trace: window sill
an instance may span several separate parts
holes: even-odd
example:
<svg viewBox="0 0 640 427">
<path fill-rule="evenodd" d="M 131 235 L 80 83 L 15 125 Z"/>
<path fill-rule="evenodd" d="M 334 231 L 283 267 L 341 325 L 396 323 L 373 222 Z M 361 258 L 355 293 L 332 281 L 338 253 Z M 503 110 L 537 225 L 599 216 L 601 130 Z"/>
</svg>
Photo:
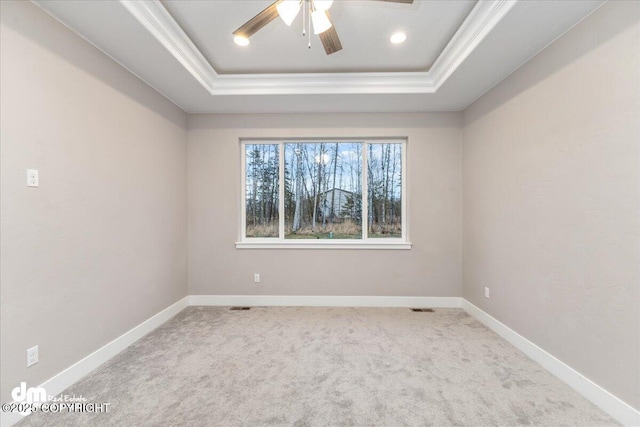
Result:
<svg viewBox="0 0 640 427">
<path fill-rule="evenodd" d="M 302 241 L 298 240 L 286 241 L 275 241 L 264 240 L 260 241 L 249 241 L 235 242 L 236 249 L 338 249 L 361 250 L 411 250 L 412 243 L 401 241 L 362 241 L 358 242 L 346 241 Z"/>
</svg>

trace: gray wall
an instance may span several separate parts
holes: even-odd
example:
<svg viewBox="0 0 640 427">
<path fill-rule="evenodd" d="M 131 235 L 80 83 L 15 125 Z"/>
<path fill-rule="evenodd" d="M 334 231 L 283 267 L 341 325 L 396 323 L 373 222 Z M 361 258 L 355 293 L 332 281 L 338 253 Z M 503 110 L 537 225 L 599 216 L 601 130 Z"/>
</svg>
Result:
<svg viewBox="0 0 640 427">
<path fill-rule="evenodd" d="M 202 115 L 190 115 L 188 128 L 189 176 L 189 294 L 328 295 L 460 296 L 462 290 L 461 277 L 461 238 L 460 231 L 461 161 L 461 115 L 457 113 L 431 114 Z M 239 137 L 351 137 L 408 136 L 408 192 L 409 238 L 413 244 L 413 250 L 366 251 L 362 250 L 260 250 L 236 249 L 234 244 L 239 238 L 241 184 Z M 261 273 L 262 283 L 253 284 L 253 272 Z"/>
<path fill-rule="evenodd" d="M 463 233 L 464 297 L 634 407 L 640 408 L 640 230 L 638 213 L 640 209 L 640 2 L 609 2 L 466 110 L 464 116 L 463 143 Z M 484 286 L 491 288 L 491 299 L 483 298 Z"/>
<path fill-rule="evenodd" d="M 186 272 L 186 114 L 30 2 L 1 2 L 0 65 L 1 83 L 1 231 L 1 401 L 10 401 L 10 390 L 21 381 L 36 386 L 186 295 Z M 40 173 L 40 188 L 26 188 L 26 168 L 37 168 Z M 37 344 L 40 350 L 40 363 L 26 369 L 26 349 Z"/>
</svg>

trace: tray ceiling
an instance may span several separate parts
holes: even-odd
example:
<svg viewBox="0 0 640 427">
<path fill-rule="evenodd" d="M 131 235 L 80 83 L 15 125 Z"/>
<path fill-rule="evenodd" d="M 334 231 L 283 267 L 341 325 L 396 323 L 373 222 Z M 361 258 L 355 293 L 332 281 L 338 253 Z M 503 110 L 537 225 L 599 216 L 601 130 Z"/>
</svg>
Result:
<svg viewBox="0 0 640 427">
<path fill-rule="evenodd" d="M 299 15 L 290 28 L 282 20 L 277 19 L 252 36 L 250 46 L 241 48 L 234 44 L 231 34 L 239 26 L 269 5 L 273 1 L 229 1 L 169 0 L 162 3 L 208 61 L 219 74 L 283 73 L 427 71 L 463 22 L 475 4 L 475 0 L 414 2 L 414 4 L 402 4 L 373 1 L 335 1 L 331 9 L 331 15 L 344 49 L 330 57 L 326 56 L 317 36 L 311 36 L 312 49 L 307 48 L 308 37 L 302 37 L 302 19 Z M 395 45 L 389 42 L 390 35 L 398 31 L 403 31 L 409 36 L 403 44 Z"/>
<path fill-rule="evenodd" d="M 248 50 L 234 45 L 230 33 L 262 9 L 269 1 L 247 1 L 135 0 L 101 1 L 33 0 L 39 6 L 189 113 L 286 112 L 389 112 L 460 111 L 600 6 L 603 0 L 510 0 L 446 1 L 416 0 L 413 5 L 388 4 L 374 1 L 335 1 L 332 14 L 345 49 L 330 56 L 324 55 L 318 39 L 312 39 L 313 48 L 310 53 L 303 38 L 277 19 L 254 36 Z M 388 40 L 391 30 L 407 30 L 408 38 L 404 45 L 392 46 Z"/>
</svg>

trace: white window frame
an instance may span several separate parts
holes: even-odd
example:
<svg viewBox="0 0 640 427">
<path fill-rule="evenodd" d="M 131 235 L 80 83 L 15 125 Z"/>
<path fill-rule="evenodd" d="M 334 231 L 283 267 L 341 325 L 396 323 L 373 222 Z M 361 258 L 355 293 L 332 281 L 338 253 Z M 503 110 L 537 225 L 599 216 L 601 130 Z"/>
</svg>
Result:
<svg viewBox="0 0 640 427">
<path fill-rule="evenodd" d="M 241 183 L 239 240 L 235 244 L 237 249 L 386 249 L 392 249 L 409 250 L 412 245 L 408 240 L 409 232 L 407 206 L 407 185 L 408 179 L 407 160 L 408 138 L 404 137 L 376 138 L 350 138 L 333 139 L 304 137 L 306 138 L 253 138 L 247 139 L 241 138 L 239 142 L 241 171 L 240 178 Z M 285 239 L 284 190 L 284 170 L 285 166 L 284 145 L 291 142 L 302 143 L 361 143 L 364 147 L 363 151 L 362 196 L 362 239 Z M 402 238 L 379 238 L 367 236 L 368 222 L 368 192 L 367 153 L 366 146 L 371 143 L 375 144 L 392 143 L 402 144 L 401 162 L 402 166 L 402 186 L 401 190 L 402 200 Z M 279 184 L 278 188 L 279 204 L 279 236 L 271 238 L 246 238 L 246 145 L 259 145 L 257 144 L 278 145 L 279 149 Z"/>
</svg>

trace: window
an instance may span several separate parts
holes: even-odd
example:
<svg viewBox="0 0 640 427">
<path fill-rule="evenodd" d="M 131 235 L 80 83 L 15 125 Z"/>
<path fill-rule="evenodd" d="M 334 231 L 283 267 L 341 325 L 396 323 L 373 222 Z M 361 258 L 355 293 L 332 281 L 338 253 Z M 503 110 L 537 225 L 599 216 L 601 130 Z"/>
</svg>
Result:
<svg viewBox="0 0 640 427">
<path fill-rule="evenodd" d="M 346 140 L 316 141 L 311 140 L 263 141 L 241 141 L 242 163 L 242 226 L 240 242 L 235 245 L 239 248 L 278 247 L 313 248 L 411 248 L 407 240 L 405 175 L 406 140 Z"/>
</svg>

